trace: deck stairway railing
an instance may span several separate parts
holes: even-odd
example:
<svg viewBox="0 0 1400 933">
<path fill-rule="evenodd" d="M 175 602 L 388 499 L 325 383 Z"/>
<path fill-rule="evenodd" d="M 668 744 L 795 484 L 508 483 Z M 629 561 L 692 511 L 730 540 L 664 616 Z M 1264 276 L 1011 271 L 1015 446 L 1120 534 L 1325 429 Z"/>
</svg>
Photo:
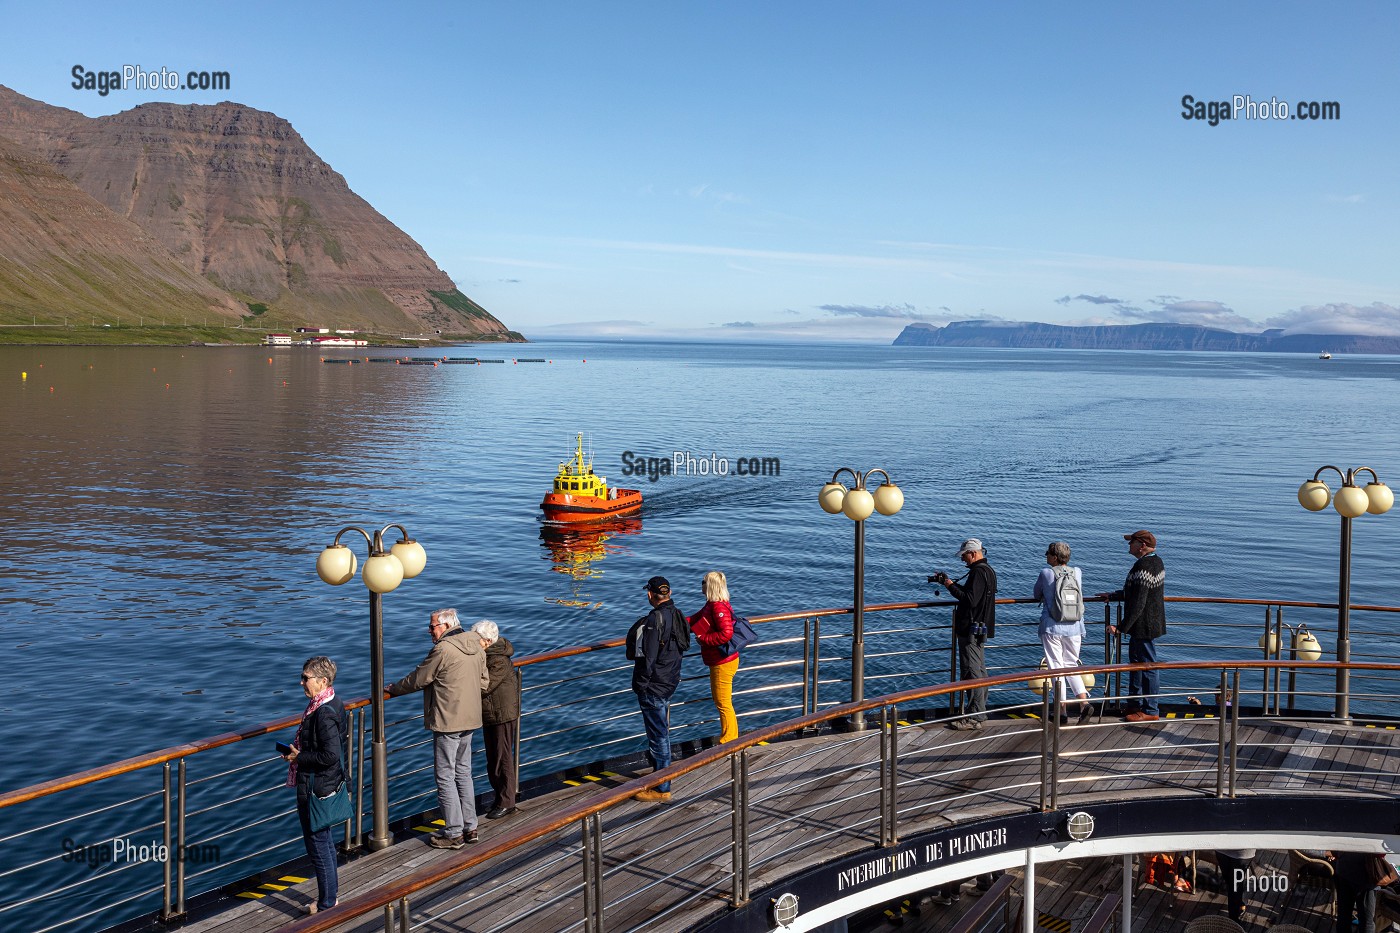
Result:
<svg viewBox="0 0 1400 933">
<path fill-rule="evenodd" d="M 0 891 L 0 928 L 92 930 L 154 910 L 173 921 L 183 915 L 188 897 L 300 856 L 301 839 L 290 792 L 282 785 L 286 766 L 271 746 L 296 728 L 299 717 L 289 717 L 168 748 L 0 794 Z M 619 638 L 522 657 L 516 662 L 523 689 L 519 771 L 524 779 L 563 772 L 583 781 L 596 762 L 641 750 L 644 736 Z M 734 695 L 743 728 L 750 731 L 795 715 L 809 718 L 850 698 L 851 609 L 835 608 L 752 617 L 762 639 L 746 652 Z M 1258 644 L 1271 644 L 1273 659 L 1288 660 L 1297 629 L 1305 626 L 1322 641 L 1323 657 L 1331 657 L 1335 603 L 1175 597 L 1164 651 L 1179 659 L 1264 657 Z M 957 675 L 947 600 L 866 607 L 866 686 L 869 694 L 949 682 Z M 430 746 L 414 702 L 393 702 L 388 709 L 403 713 L 389 724 L 391 819 L 406 819 L 433 805 Z M 1329 675 L 1306 665 L 1277 665 L 1249 672 L 1260 708 L 1275 712 L 1301 707 L 1323 713 L 1333 704 Z M 1033 669 L 1041 656 L 1035 629 L 1040 607 L 1028 600 L 1000 600 L 998 638 L 988 646 L 989 674 Z M 715 723 L 704 674 L 692 660 L 673 708 L 673 738 L 687 753 L 707 749 Z M 357 806 L 343 833 L 346 847 L 358 847 L 367 831 L 366 699 L 353 700 L 350 768 Z M 1353 661 L 1392 660 L 1384 652 L 1399 606 L 1353 606 Z M 1400 690 L 1400 672 L 1383 665 L 1356 671 L 1351 699 L 1354 713 L 1380 712 Z M 1082 655 L 1084 663 L 1120 660 L 1119 643 L 1092 624 Z M 1007 706 L 1025 697 L 1023 682 L 992 683 L 991 702 Z M 1214 684 L 1199 671 L 1182 682 L 1189 691 L 1210 692 Z M 1105 686 L 1109 696 L 1122 695 L 1122 671 L 1116 669 Z M 958 709 L 957 691 L 942 692 L 945 714 Z M 1122 607 L 1104 603 L 1103 619 L 1114 619 Z"/>
</svg>

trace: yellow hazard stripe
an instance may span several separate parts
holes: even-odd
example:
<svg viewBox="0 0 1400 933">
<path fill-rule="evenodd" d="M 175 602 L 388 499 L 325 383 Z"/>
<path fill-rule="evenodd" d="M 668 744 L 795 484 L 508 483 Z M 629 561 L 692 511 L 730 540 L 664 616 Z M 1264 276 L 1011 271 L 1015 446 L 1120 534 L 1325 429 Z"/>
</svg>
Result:
<svg viewBox="0 0 1400 933">
<path fill-rule="evenodd" d="M 1037 924 L 1056 933 L 1070 933 L 1071 927 L 1071 921 L 1041 912 L 1037 914 Z"/>
</svg>

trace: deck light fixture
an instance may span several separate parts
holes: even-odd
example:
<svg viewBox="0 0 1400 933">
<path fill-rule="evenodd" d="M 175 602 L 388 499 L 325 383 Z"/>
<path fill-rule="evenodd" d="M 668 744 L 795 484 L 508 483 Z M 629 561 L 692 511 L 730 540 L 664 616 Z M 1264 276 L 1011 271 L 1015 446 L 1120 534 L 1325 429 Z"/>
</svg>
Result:
<svg viewBox="0 0 1400 933">
<path fill-rule="evenodd" d="M 1067 833 L 1073 841 L 1084 841 L 1092 836 L 1095 826 L 1095 821 L 1092 815 L 1083 811 L 1078 811 L 1068 817 L 1066 825 Z"/>
<path fill-rule="evenodd" d="M 357 532 L 366 540 L 370 554 L 363 567 L 362 578 L 370 594 L 370 659 L 371 673 L 373 824 L 368 846 L 373 852 L 389 846 L 387 748 L 385 734 L 382 594 L 395 590 L 405 579 L 419 576 L 426 564 L 426 553 L 421 545 L 410 538 L 403 525 L 389 524 L 379 531 L 369 532 L 355 526 L 348 526 L 338 531 L 331 545 L 323 550 L 316 562 L 317 575 L 326 583 L 336 586 L 344 584 L 354 577 L 357 565 L 355 554 L 339 540 L 349 532 Z M 383 535 L 391 529 L 397 529 L 403 537 L 388 550 L 384 548 Z"/>
<path fill-rule="evenodd" d="M 798 896 L 789 892 L 770 900 L 770 913 L 772 922 L 775 926 L 787 929 L 794 923 L 798 916 L 798 909 L 799 901 Z"/>
<path fill-rule="evenodd" d="M 876 468 L 862 473 L 844 467 L 835 471 L 831 479 L 819 492 L 819 505 L 828 514 L 842 513 L 855 522 L 855 552 L 852 669 L 852 703 L 864 700 L 863 682 L 864 678 L 864 522 L 874 511 L 884 515 L 894 515 L 902 508 L 904 501 L 903 493 L 885 470 Z M 865 729 L 864 712 L 856 712 L 849 721 L 853 730 Z M 877 473 L 884 479 L 873 494 L 867 489 L 867 479 Z M 851 489 L 838 481 L 843 473 L 850 475 L 854 481 Z"/>
<path fill-rule="evenodd" d="M 1344 471 L 1332 465 L 1325 465 L 1317 470 L 1312 479 L 1302 484 L 1298 491 L 1298 499 L 1303 508 L 1314 512 L 1324 510 L 1330 498 L 1334 508 L 1341 516 L 1337 644 L 1336 660 L 1344 665 L 1350 661 L 1349 628 L 1351 550 L 1351 521 L 1367 513 L 1379 515 L 1389 511 L 1394 503 L 1394 494 L 1378 477 L 1373 468 L 1363 466 Z M 1339 667 L 1337 674 L 1335 716 L 1340 719 L 1349 719 L 1349 669 Z M 1342 486 L 1333 497 L 1329 488 L 1320 478 L 1323 473 L 1330 470 L 1342 478 Z M 1356 479 L 1361 473 L 1368 473 L 1372 480 L 1363 488 L 1357 486 Z"/>
</svg>

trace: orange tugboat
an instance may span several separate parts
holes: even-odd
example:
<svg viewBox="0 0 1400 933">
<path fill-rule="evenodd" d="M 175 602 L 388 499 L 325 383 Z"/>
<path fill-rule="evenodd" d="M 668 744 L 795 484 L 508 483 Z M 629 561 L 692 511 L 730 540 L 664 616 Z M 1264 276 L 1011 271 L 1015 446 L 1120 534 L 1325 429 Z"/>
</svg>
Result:
<svg viewBox="0 0 1400 933">
<path fill-rule="evenodd" d="M 616 488 L 609 489 L 606 478 L 594 474 L 591 458 L 585 458 L 582 446 L 582 435 L 578 434 L 575 458 L 560 464 L 551 492 L 546 494 L 541 504 L 546 521 L 564 523 L 597 522 L 638 512 L 643 504 L 640 490 Z"/>
</svg>

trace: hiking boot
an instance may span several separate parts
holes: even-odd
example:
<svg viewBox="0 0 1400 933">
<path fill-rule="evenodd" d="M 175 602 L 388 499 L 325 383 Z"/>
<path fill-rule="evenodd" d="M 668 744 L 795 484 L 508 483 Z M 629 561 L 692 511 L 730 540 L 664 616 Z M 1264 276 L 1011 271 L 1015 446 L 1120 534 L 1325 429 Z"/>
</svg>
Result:
<svg viewBox="0 0 1400 933">
<path fill-rule="evenodd" d="M 474 828 L 465 832 L 463 839 L 465 843 L 472 844 L 479 842 L 479 833 L 478 829 Z"/>
<path fill-rule="evenodd" d="M 946 728 L 959 731 L 970 731 L 983 729 L 983 725 L 981 720 L 969 718 L 964 718 L 951 721 L 945 724 Z"/>
<path fill-rule="evenodd" d="M 460 849 L 466 844 L 462 835 L 453 836 L 445 835 L 435 835 L 429 838 L 428 843 L 431 847 L 441 849 Z"/>
<path fill-rule="evenodd" d="M 955 898 L 951 894 L 945 893 L 938 893 L 933 895 L 930 899 L 933 904 L 940 906 L 950 906 L 955 903 Z"/>
<path fill-rule="evenodd" d="M 633 795 L 634 799 L 642 802 L 665 803 L 670 803 L 673 795 L 669 792 L 664 792 L 653 790 L 643 790 Z"/>
</svg>

